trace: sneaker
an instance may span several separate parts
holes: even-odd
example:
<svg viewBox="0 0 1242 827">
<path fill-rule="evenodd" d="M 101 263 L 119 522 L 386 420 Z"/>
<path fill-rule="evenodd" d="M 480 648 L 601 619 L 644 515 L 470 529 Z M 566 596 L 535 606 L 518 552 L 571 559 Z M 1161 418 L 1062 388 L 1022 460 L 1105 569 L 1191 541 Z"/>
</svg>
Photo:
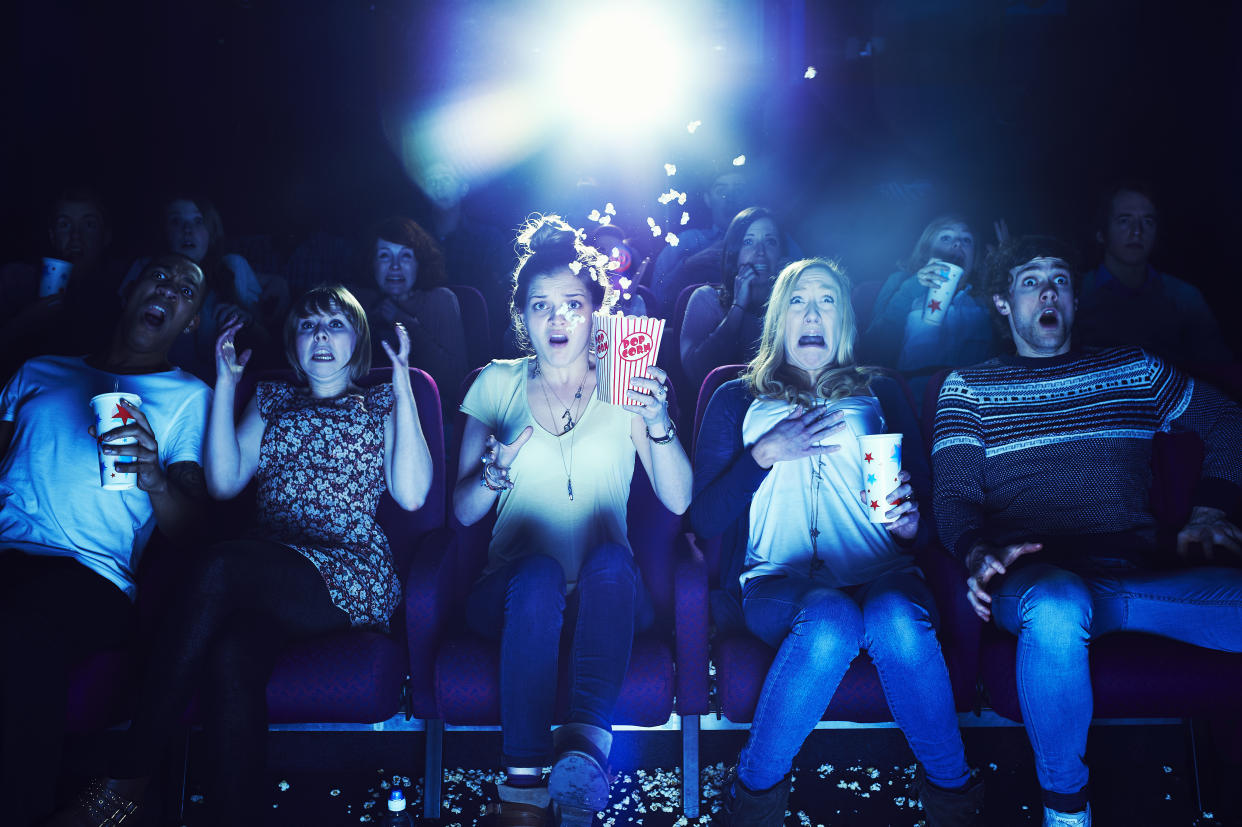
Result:
<svg viewBox="0 0 1242 827">
<path fill-rule="evenodd" d="M 746 787 L 737 776 L 735 768 L 731 768 L 726 774 L 722 788 L 722 806 L 720 814 L 722 823 L 730 827 L 782 827 L 792 780 L 792 773 L 785 776 L 777 785 L 766 791 L 756 792 Z"/>
<path fill-rule="evenodd" d="M 1089 803 L 1085 811 L 1077 812 L 1061 812 L 1045 807 L 1044 812 L 1043 827 L 1092 827 L 1092 817 Z"/>
</svg>

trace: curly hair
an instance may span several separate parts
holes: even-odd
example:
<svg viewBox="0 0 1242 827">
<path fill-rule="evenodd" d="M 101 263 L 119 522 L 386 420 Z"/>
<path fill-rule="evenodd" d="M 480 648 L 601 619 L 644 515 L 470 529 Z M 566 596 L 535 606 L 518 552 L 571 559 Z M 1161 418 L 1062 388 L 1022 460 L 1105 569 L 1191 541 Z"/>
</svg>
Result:
<svg viewBox="0 0 1242 827">
<path fill-rule="evenodd" d="M 818 399 L 836 400 L 853 395 L 867 387 L 876 370 L 854 365 L 854 347 L 857 336 L 857 327 L 851 300 L 851 283 L 843 268 L 836 262 L 821 257 L 796 261 L 783 268 L 774 285 L 765 315 L 757 354 L 742 376 L 753 396 L 765 398 L 781 398 L 789 402 L 811 406 Z M 830 368 L 819 375 L 812 388 L 807 373 L 786 361 L 785 324 L 791 297 L 800 277 L 810 269 L 825 270 L 836 283 L 840 331 Z"/>
</svg>

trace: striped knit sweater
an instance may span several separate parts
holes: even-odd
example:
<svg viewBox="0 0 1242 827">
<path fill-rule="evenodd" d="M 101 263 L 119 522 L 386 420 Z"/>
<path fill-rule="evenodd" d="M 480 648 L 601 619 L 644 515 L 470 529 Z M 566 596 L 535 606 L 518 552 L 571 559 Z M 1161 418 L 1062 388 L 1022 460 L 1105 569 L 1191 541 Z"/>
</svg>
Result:
<svg viewBox="0 0 1242 827">
<path fill-rule="evenodd" d="M 1242 441 L 1242 411 L 1215 389 L 1193 380 L 1151 354 L 1133 347 L 1078 351 L 1051 358 L 1004 356 L 950 374 L 940 391 L 933 435 L 934 512 L 943 546 L 962 559 L 979 540 L 998 545 L 1036 540 L 1062 547 L 1100 547 L 1140 556 L 1154 546 L 1155 526 L 1149 505 L 1152 436 L 1159 431 L 1192 430 L 1202 437 L 1207 452 L 1194 503 L 1227 509 L 1235 505 L 1242 479 L 1237 447 Z"/>
</svg>

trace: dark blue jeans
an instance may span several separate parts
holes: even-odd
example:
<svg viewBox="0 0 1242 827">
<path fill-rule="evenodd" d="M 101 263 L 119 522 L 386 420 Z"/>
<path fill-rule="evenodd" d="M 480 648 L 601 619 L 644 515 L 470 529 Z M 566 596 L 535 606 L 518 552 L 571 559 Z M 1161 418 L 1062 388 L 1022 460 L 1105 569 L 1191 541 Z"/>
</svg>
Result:
<svg viewBox="0 0 1242 827">
<path fill-rule="evenodd" d="M 568 721 L 610 729 L 612 715 L 629 660 L 634 633 L 651 626 L 655 615 L 629 549 L 608 543 L 587 554 L 578 575 L 576 590 L 567 600 L 565 578 L 561 564 L 544 553 L 525 556 L 488 575 L 475 585 L 467 601 L 467 622 L 475 632 L 499 641 L 501 650 L 500 679 L 504 765 L 512 767 L 542 767 L 552 763 L 552 729 L 562 629 L 567 619 L 573 624 Z"/>
<path fill-rule="evenodd" d="M 1208 567 L 1172 571 L 1145 571 L 1124 560 L 1085 560 L 1063 567 L 1032 559 L 1030 563 L 1006 573 L 993 590 L 993 617 L 999 627 L 1018 636 L 1016 676 L 1019 703 L 1036 762 L 1036 767 L 1045 805 L 1061 811 L 1083 810 L 1087 802 L 1088 769 L 1084 759 L 1093 703 L 1088 654 L 1089 642 L 1111 632 L 1132 631 L 1159 635 L 1210 649 L 1242 652 L 1242 570 Z"/>
<path fill-rule="evenodd" d="M 743 605 L 748 628 L 778 652 L 765 679 L 748 740 L 739 759 L 738 777 L 752 790 L 763 790 L 776 785 L 791 768 L 794 757 L 825 711 L 853 659 L 865 648 L 873 661 L 894 718 L 933 784 L 947 788 L 961 787 L 969 777 L 948 674 L 935 631 L 938 615 L 927 584 L 915 574 L 898 572 L 863 585 L 841 589 L 822 586 L 804 577 L 775 576 L 752 580 L 745 585 Z"/>
</svg>

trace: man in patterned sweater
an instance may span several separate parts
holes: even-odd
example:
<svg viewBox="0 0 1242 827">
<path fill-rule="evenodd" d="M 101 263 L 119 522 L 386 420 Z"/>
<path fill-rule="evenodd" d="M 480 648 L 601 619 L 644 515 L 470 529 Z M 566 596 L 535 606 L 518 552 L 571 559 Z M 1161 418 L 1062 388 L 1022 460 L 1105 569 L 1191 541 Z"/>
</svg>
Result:
<svg viewBox="0 0 1242 827">
<path fill-rule="evenodd" d="M 1242 533 L 1226 516 L 1242 491 L 1242 462 L 1233 447 L 1242 441 L 1242 411 L 1219 393 L 1136 347 L 1084 351 L 1071 346 L 1077 275 L 1072 251 L 1054 239 L 1029 237 L 1001 246 L 988 263 L 992 299 L 1017 352 L 950 374 L 940 393 L 933 437 L 934 510 L 943 545 L 967 564 L 969 600 L 979 616 L 1018 636 L 1017 684 L 1023 718 L 1033 747 L 1048 826 L 1091 824 L 1084 756 L 1093 703 L 1086 645 L 1090 640 L 1115 631 L 1142 631 L 1225 651 L 1242 652 L 1242 570 L 1215 567 L 1171 568 L 1173 554 L 1157 547 L 1155 521 L 1148 503 L 1152 438 L 1157 431 L 1194 431 L 1207 448 L 1190 520 L 1177 537 L 1177 555 L 1242 550 Z"/>
</svg>

